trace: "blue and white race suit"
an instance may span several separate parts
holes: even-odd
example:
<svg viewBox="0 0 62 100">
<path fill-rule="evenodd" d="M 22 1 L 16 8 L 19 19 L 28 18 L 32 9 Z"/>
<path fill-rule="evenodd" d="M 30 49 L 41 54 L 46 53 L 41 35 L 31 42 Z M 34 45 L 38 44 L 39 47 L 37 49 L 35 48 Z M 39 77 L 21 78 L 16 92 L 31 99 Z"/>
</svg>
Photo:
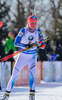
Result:
<svg viewBox="0 0 62 100">
<path fill-rule="evenodd" d="M 22 52 L 20 52 L 20 53 L 14 67 L 12 76 L 7 86 L 6 91 L 11 91 L 11 89 L 12 89 L 14 84 L 18 77 L 20 72 L 27 63 L 29 70 L 29 84 L 31 89 L 34 90 L 35 90 L 35 73 L 36 69 L 37 57 L 37 49 L 36 51 L 37 47 L 38 46 L 35 46 L 31 48 Z M 21 48 L 19 50 L 23 49 L 24 47 L 25 49 L 25 44 L 27 44 L 32 43 L 30 44 L 35 43 L 39 41 L 43 41 L 43 35 L 41 31 L 41 30 L 36 28 L 34 31 L 30 31 L 29 28 L 25 27 L 26 28 L 22 28 L 19 32 L 15 40 L 15 43 L 14 43 L 16 47 L 17 47 Z M 44 41 L 42 44 L 44 45 Z"/>
</svg>

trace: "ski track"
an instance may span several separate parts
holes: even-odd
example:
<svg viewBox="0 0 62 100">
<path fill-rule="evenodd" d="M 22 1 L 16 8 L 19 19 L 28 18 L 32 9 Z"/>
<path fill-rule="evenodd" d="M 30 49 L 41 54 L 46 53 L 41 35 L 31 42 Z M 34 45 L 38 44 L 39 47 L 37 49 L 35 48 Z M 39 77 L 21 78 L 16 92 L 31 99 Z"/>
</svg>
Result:
<svg viewBox="0 0 62 100">
<path fill-rule="evenodd" d="M 36 91 L 35 96 L 35 100 L 62 100 L 62 81 L 58 82 L 44 82 L 42 80 L 40 84 L 36 84 Z M 7 100 L 29 100 L 29 86 L 20 86 L 16 87 L 14 86 L 10 95 L 9 99 Z M 5 91 L 5 87 L 4 89 L 0 90 L 0 99 L 2 97 Z"/>
</svg>

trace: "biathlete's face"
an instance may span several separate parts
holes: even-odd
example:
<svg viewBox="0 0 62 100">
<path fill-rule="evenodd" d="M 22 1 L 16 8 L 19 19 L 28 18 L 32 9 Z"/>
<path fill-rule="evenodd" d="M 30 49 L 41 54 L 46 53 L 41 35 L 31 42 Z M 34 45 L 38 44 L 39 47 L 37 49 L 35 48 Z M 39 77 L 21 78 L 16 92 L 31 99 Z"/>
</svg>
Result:
<svg viewBox="0 0 62 100">
<path fill-rule="evenodd" d="M 37 24 L 37 22 L 30 22 L 29 24 L 28 22 L 28 27 L 33 30 L 36 28 Z"/>
<path fill-rule="evenodd" d="M 33 15 L 30 15 L 28 18 L 28 27 L 33 30 L 36 28 L 37 24 L 37 17 Z"/>
</svg>

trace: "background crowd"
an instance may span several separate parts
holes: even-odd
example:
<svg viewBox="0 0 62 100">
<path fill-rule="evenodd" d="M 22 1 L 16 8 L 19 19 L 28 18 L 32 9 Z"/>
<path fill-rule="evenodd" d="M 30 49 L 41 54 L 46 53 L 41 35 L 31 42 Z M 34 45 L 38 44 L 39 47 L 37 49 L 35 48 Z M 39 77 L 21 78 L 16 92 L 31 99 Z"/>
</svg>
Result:
<svg viewBox="0 0 62 100">
<path fill-rule="evenodd" d="M 9 32 L 7 37 L 5 39 L 1 40 L 1 34 L 0 37 L 0 59 L 4 57 L 14 53 L 16 51 L 16 47 L 14 45 L 14 39 L 13 41 L 14 37 L 14 33 L 10 32 Z M 14 60 L 13 56 L 12 58 L 8 59 L 8 61 L 14 61 Z"/>
<path fill-rule="evenodd" d="M 9 38 L 8 34 L 9 32 L 13 32 L 15 35 L 12 41 L 13 41 L 14 44 L 14 42 L 15 36 L 16 38 L 18 31 L 19 33 L 19 30 L 25 26 L 26 26 L 26 20 L 29 15 L 30 15 L 30 10 L 31 12 L 30 6 L 33 5 L 34 7 L 33 14 L 37 16 L 38 20 L 38 28 L 40 28 L 42 30 L 43 34 L 45 37 L 49 37 L 49 36 L 53 37 L 53 43 L 55 47 L 55 48 L 53 47 L 52 49 L 51 41 L 48 41 L 45 43 L 46 45 L 45 49 L 43 50 L 40 48 L 38 48 L 38 60 L 45 61 L 46 59 L 46 61 L 50 60 L 48 61 L 55 60 L 53 61 L 58 60 L 62 60 L 62 56 L 61 51 L 62 51 L 60 43 L 61 45 L 62 43 L 62 0 L 34 0 L 34 3 L 33 0 L 0 0 L 0 21 L 2 21 L 3 25 L 0 29 L 0 36 L 1 34 L 4 38 L 5 37 L 4 41 L 7 41 Z M 12 48 L 10 48 L 10 51 L 6 51 L 8 50 L 8 46 L 6 46 L 6 42 L 3 43 L 0 42 L 2 49 L 1 47 L 0 51 L 1 49 L 0 53 L 1 57 L 7 55 L 11 53 L 16 51 L 18 50 L 13 51 L 15 50 Z M 59 38 L 60 41 L 56 40 Z M 5 47 L 2 47 L 2 43 L 4 46 Z M 1 36 L 0 37 L 0 41 L 1 41 Z M 16 14 L 15 12 L 16 10 Z M 10 39 L 9 41 L 11 41 Z M 60 42 L 61 40 L 61 44 Z M 12 45 L 12 42 L 11 43 Z"/>
</svg>

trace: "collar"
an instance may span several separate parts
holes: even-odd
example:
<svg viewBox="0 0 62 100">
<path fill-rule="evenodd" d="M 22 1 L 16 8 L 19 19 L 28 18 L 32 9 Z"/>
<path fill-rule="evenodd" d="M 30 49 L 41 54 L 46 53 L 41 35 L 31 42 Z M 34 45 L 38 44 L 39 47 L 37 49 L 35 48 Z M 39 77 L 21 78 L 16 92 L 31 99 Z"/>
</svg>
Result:
<svg viewBox="0 0 62 100">
<path fill-rule="evenodd" d="M 33 30 L 28 27 L 28 29 L 27 27 L 28 31 L 32 33 L 36 31 L 36 28 Z"/>
</svg>

